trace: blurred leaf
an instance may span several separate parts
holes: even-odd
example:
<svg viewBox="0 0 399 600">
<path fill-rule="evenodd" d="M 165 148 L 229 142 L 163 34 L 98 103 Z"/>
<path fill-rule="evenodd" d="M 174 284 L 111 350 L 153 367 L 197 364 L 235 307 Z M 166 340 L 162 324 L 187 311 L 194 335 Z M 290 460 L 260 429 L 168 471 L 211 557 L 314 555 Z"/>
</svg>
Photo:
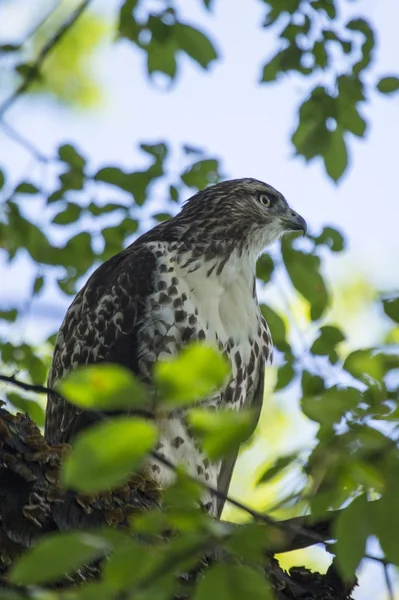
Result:
<svg viewBox="0 0 399 600">
<path fill-rule="evenodd" d="M 313 354 L 320 355 L 328 355 L 336 346 L 338 344 L 345 340 L 345 337 L 342 333 L 337 327 L 333 326 L 324 326 L 320 328 L 318 337 L 311 346 L 310 350 Z"/>
<path fill-rule="evenodd" d="M 274 270 L 274 264 L 273 260 L 270 255 L 266 254 L 262 254 L 258 260 L 256 266 L 256 277 L 260 279 L 265 283 L 269 282 L 271 278 L 272 274 Z"/>
<path fill-rule="evenodd" d="M 32 89 L 33 92 L 49 93 L 60 102 L 84 109 L 98 105 L 101 98 L 101 89 L 94 76 L 93 58 L 102 42 L 106 40 L 107 34 L 110 30 L 110 26 L 101 14 L 93 11 L 86 11 L 62 37 L 49 54 L 40 69 L 40 78 Z M 33 38 L 33 52 L 36 57 L 60 24 L 60 19 L 65 18 L 65 11 L 61 10 L 55 16 L 40 27 Z"/>
<path fill-rule="evenodd" d="M 264 524 L 251 522 L 252 523 L 242 524 L 234 527 L 231 533 L 227 538 L 223 545 L 226 549 L 241 560 L 261 563 L 271 544 L 276 541 L 275 536 L 270 527 Z"/>
<path fill-rule="evenodd" d="M 200 581 L 195 592 L 194 600 L 208 600 L 215 597 L 219 600 L 241 600 L 248 597 L 252 600 L 267 600 L 272 598 L 270 590 L 264 576 L 259 572 L 252 569 L 247 566 L 236 564 L 219 564 L 211 566 Z"/>
<path fill-rule="evenodd" d="M 139 465 L 144 457 L 153 447 L 157 438 L 157 429 L 152 423 L 138 418 L 130 418 L 125 416 L 102 422 L 77 435 L 74 441 L 72 453 L 66 458 L 61 478 L 64 486 L 82 493 L 92 494 L 122 485 L 126 480 Z"/>
<path fill-rule="evenodd" d="M 73 146 L 69 144 L 65 144 L 58 148 L 58 154 L 61 161 L 65 162 L 75 169 L 82 169 L 85 167 L 86 161 L 82 156 Z"/>
<path fill-rule="evenodd" d="M 370 384 L 370 377 L 375 380 L 381 381 L 387 370 L 394 368 L 398 361 L 394 355 L 387 355 L 381 352 L 377 352 L 373 349 L 363 349 L 354 351 L 348 355 L 344 363 L 343 368 L 356 378 L 365 383 Z"/>
<path fill-rule="evenodd" d="M 178 202 L 179 198 L 179 192 L 175 185 L 170 185 L 169 188 L 169 194 L 172 201 L 177 202 Z"/>
<path fill-rule="evenodd" d="M 111 585 L 114 593 L 114 598 L 116 592 L 126 589 L 132 586 L 143 577 L 147 576 L 154 570 L 154 564 L 159 558 L 159 550 L 152 545 L 139 544 L 136 540 L 131 539 L 128 543 L 117 549 L 108 559 L 105 564 L 103 577 L 105 582 Z M 134 568 L 131 567 L 134 563 Z"/>
<path fill-rule="evenodd" d="M 324 154 L 324 162 L 327 174 L 335 181 L 339 180 L 345 171 L 348 163 L 348 159 L 345 141 L 344 139 L 343 130 L 338 125 L 335 131 L 331 132 L 329 138 L 330 139 L 328 148 Z"/>
<path fill-rule="evenodd" d="M 355 388 L 339 388 L 335 386 L 324 391 L 316 396 L 305 396 L 302 400 L 301 404 L 304 414 L 310 419 L 320 423 L 330 425 L 334 423 L 339 423 L 344 415 L 349 411 L 353 410 L 362 400 L 362 393 Z"/>
<path fill-rule="evenodd" d="M 390 77 L 385 77 L 379 80 L 377 84 L 377 89 L 382 93 L 386 94 L 390 94 L 395 92 L 399 90 L 399 78 L 397 77 L 392 76 Z"/>
<path fill-rule="evenodd" d="M 73 223 L 79 220 L 82 212 L 82 208 L 78 205 L 74 203 L 68 202 L 64 210 L 63 210 L 54 217 L 52 222 L 61 225 L 65 225 Z"/>
<path fill-rule="evenodd" d="M 304 296 L 309 302 L 311 306 L 311 320 L 319 319 L 323 314 L 328 305 L 329 300 L 327 290 L 322 276 L 320 272 L 320 258 L 314 254 L 306 254 L 301 251 L 293 249 L 287 237 L 282 242 L 282 256 L 289 276 L 296 290 Z"/>
<path fill-rule="evenodd" d="M 383 300 L 383 306 L 385 314 L 398 324 L 399 322 L 399 296 L 397 297 L 390 298 Z"/>
<path fill-rule="evenodd" d="M 162 398 L 162 403 L 167 407 L 191 404 L 210 395 L 218 390 L 225 381 L 230 369 L 226 358 L 213 348 L 200 343 L 192 343 L 183 349 L 175 359 L 159 361 L 154 365 L 154 376 Z"/>
<path fill-rule="evenodd" d="M 130 370 L 117 364 L 102 363 L 98 365 L 80 366 L 57 385 L 57 390 L 72 403 L 82 408 L 96 410 L 115 410 L 142 407 L 148 399 L 147 392 L 141 383 L 135 378 Z"/>
<path fill-rule="evenodd" d="M 152 41 L 147 57 L 147 69 L 149 74 L 151 75 L 156 72 L 160 72 L 163 73 L 172 79 L 175 77 L 177 70 L 176 54 L 177 48 L 174 40 L 162 44 Z"/>
<path fill-rule="evenodd" d="M 0 190 L 4 187 L 5 181 L 5 176 L 3 171 L 1 169 L 0 172 Z"/>
<path fill-rule="evenodd" d="M 98 205 L 92 202 L 86 207 L 87 211 L 91 213 L 95 217 L 104 215 L 117 210 L 122 210 L 126 211 L 126 206 L 121 203 L 108 203 L 104 205 Z"/>
<path fill-rule="evenodd" d="M 61 184 L 61 188 L 63 192 L 70 190 L 82 190 L 84 185 L 85 177 L 83 171 L 79 169 L 72 168 L 61 174 L 59 177 Z"/>
<path fill-rule="evenodd" d="M 11 392 L 7 392 L 7 401 L 11 403 L 19 412 L 23 413 L 27 413 L 34 423 L 35 423 L 40 427 L 44 427 L 45 417 L 44 409 L 36 401 L 27 398 L 17 393 Z"/>
<path fill-rule="evenodd" d="M 219 164 L 217 160 L 213 159 L 205 159 L 195 163 L 183 173 L 182 172 L 181 179 L 186 186 L 195 188 L 200 190 L 211 184 L 217 183 L 220 179 L 219 168 Z"/>
<path fill-rule="evenodd" d="M 266 321 L 270 329 L 274 345 L 281 351 L 285 351 L 289 348 L 286 337 L 286 329 L 285 324 L 281 316 L 272 309 L 272 308 L 265 304 L 261 304 L 260 307 L 262 314 Z"/>
<path fill-rule="evenodd" d="M 40 192 L 39 188 L 35 185 L 29 182 L 23 182 L 19 184 L 18 184 L 14 191 L 14 193 L 27 194 L 36 194 Z"/>
<path fill-rule="evenodd" d="M 157 213 L 151 216 L 158 222 L 164 222 L 172 218 L 172 215 L 168 213 Z"/>
<path fill-rule="evenodd" d="M 18 310 L 14 308 L 12 309 L 4 310 L 0 310 L 0 319 L 5 320 L 9 322 L 13 322 L 17 319 L 18 315 Z"/>
<path fill-rule="evenodd" d="M 310 5 L 316 10 L 323 11 L 332 20 L 336 18 L 336 8 L 334 2 L 334 0 L 311 0 Z"/>
<path fill-rule="evenodd" d="M 290 466 L 298 460 L 298 452 L 294 453 L 280 457 L 271 465 L 269 465 L 258 480 L 257 485 L 268 482 Z"/>
<path fill-rule="evenodd" d="M 327 118 L 336 118 L 336 99 L 330 96 L 324 87 L 318 86 L 312 90 L 309 98 L 301 105 L 299 112 L 299 122 L 296 131 L 293 133 L 292 140 L 298 154 L 303 155 L 307 161 L 319 155 L 323 156 L 328 152 L 331 145 L 331 133 L 328 129 L 326 124 Z"/>
<path fill-rule="evenodd" d="M 22 556 L 13 564 L 9 578 L 12 583 L 18 585 L 38 585 L 48 583 L 52 583 L 65 577 L 66 574 L 70 574 L 80 566 L 92 561 L 105 553 L 108 545 L 99 536 L 86 533 L 68 533 L 56 534 L 40 539 L 33 548 Z"/>
<path fill-rule="evenodd" d="M 339 252 L 343 250 L 345 246 L 345 242 L 342 234 L 337 230 L 331 227 L 327 226 L 323 228 L 322 232 L 319 236 L 314 239 L 316 245 L 326 245 L 334 252 Z"/>
<path fill-rule="evenodd" d="M 288 359 L 285 364 L 278 368 L 277 375 L 277 381 L 275 387 L 276 391 L 283 389 L 292 382 L 295 376 L 294 359 L 293 354 L 292 356 L 291 351 L 288 355 Z"/>
<path fill-rule="evenodd" d="M 342 574 L 346 581 L 350 581 L 354 579 L 356 570 L 365 553 L 367 539 L 371 533 L 370 526 L 369 507 L 366 496 L 367 495 L 364 494 L 354 499 L 349 506 L 344 509 L 339 515 L 334 525 L 334 535 L 337 539 L 335 546 L 336 550 L 337 564 Z"/>
<path fill-rule="evenodd" d="M 236 450 L 240 444 L 247 440 L 254 428 L 254 424 L 255 420 L 253 411 L 247 410 L 242 410 L 238 412 L 230 410 L 219 410 L 193 409 L 188 414 L 188 419 L 193 431 L 201 441 L 205 452 L 211 460 L 227 456 L 232 451 Z"/>
<path fill-rule="evenodd" d="M 180 49 L 185 52 L 202 67 L 206 69 L 212 61 L 217 58 L 217 53 L 209 38 L 200 31 L 188 25 L 180 23 L 176 23 L 174 27 L 174 34 Z"/>
<path fill-rule="evenodd" d="M 43 287 L 44 283 L 44 276 L 40 275 L 37 275 L 35 279 L 33 285 L 33 295 L 38 295 L 41 291 Z"/>
<path fill-rule="evenodd" d="M 317 375 L 314 375 L 309 372 L 305 370 L 302 373 L 302 378 L 301 383 L 303 396 L 311 396 L 316 395 L 324 391 L 325 387 L 325 382 L 323 378 Z"/>
<path fill-rule="evenodd" d="M 397 501 L 399 489 L 398 490 L 397 479 L 395 479 L 390 482 L 390 487 L 386 490 L 381 499 L 376 502 L 370 503 L 370 507 L 369 518 L 373 533 L 377 535 L 383 551 L 387 560 L 398 566 L 399 564 L 399 548 L 398 544 L 399 528 L 399 516 L 397 508 Z M 394 474 L 397 476 L 397 472 Z"/>
</svg>

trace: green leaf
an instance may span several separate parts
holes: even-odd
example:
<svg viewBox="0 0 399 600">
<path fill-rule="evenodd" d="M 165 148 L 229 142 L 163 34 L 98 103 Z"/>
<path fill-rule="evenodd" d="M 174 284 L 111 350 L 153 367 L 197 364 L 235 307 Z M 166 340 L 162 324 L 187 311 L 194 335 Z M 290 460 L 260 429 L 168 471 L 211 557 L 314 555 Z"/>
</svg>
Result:
<svg viewBox="0 0 399 600">
<path fill-rule="evenodd" d="M 16 186 L 14 193 L 27 194 L 36 194 L 40 192 L 39 188 L 35 185 L 31 183 L 27 182 L 23 182 Z"/>
<path fill-rule="evenodd" d="M 17 393 L 11 392 L 7 392 L 7 401 L 11 403 L 19 412 L 24 413 L 28 413 L 33 422 L 37 424 L 39 427 L 43 427 L 45 422 L 45 416 L 44 409 L 35 401 L 27 398 Z"/>
<path fill-rule="evenodd" d="M 3 171 L 1 169 L 0 172 L 0 190 L 4 187 L 5 181 L 5 176 Z"/>
<path fill-rule="evenodd" d="M 257 481 L 257 485 L 268 482 L 290 466 L 298 460 L 298 453 L 296 452 L 294 453 L 280 457 L 271 465 L 266 468 L 266 469 Z"/>
<path fill-rule="evenodd" d="M 368 384 L 370 376 L 373 380 L 381 381 L 385 373 L 384 356 L 382 353 L 377 353 L 372 349 L 363 349 L 354 351 L 348 355 L 344 363 L 343 368 L 356 378 Z"/>
<path fill-rule="evenodd" d="M 175 40 L 162 43 L 162 44 L 152 41 L 147 57 L 147 66 L 148 74 L 151 75 L 156 72 L 162 72 L 173 80 L 177 72 L 176 53 L 177 49 Z"/>
<path fill-rule="evenodd" d="M 261 573 L 243 565 L 237 564 L 218 564 L 209 568 L 199 583 L 194 596 L 194 600 L 207 600 L 215 598 L 218 600 L 242 600 L 244 597 L 252 600 L 268 600 L 272 598 L 270 589 L 264 577 Z"/>
<path fill-rule="evenodd" d="M 82 208 L 78 205 L 74 203 L 68 202 L 64 210 L 63 210 L 54 217 L 52 222 L 56 224 L 65 225 L 73 223 L 79 220 L 82 212 Z"/>
<path fill-rule="evenodd" d="M 301 251 L 293 249 L 288 238 L 282 240 L 282 256 L 289 276 L 296 290 L 308 300 L 311 306 L 311 316 L 312 320 L 320 319 L 328 305 L 329 300 L 327 291 L 324 280 L 320 272 L 320 258 L 314 254 L 306 254 Z"/>
<path fill-rule="evenodd" d="M 377 89 L 382 93 L 386 94 L 390 94 L 395 92 L 399 90 L 399 79 L 398 77 L 390 76 L 391 77 L 387 77 L 381 78 L 377 84 Z"/>
<path fill-rule="evenodd" d="M 323 424 L 329 425 L 340 422 L 343 416 L 348 412 L 356 408 L 362 400 L 362 393 L 355 388 L 339 388 L 335 386 L 327 390 L 316 396 L 305 396 L 302 400 L 301 404 L 304 414 L 310 419 Z"/>
<path fill-rule="evenodd" d="M 120 591 L 129 588 L 142 578 L 148 576 L 154 568 L 154 564 L 158 557 L 159 553 L 158 549 L 150 545 L 141 544 L 132 539 L 114 552 L 105 563 L 103 576 L 106 583 L 111 585 L 114 592 L 113 597 L 116 596 L 115 591 Z M 131 567 L 134 563 L 134 568 Z"/>
<path fill-rule="evenodd" d="M 113 410 L 131 409 L 144 406 L 148 398 L 147 393 L 143 386 L 133 375 L 131 371 L 126 368 L 116 364 L 100 363 L 102 364 L 79 367 L 57 384 L 57 390 L 72 403 L 82 408 L 94 410 Z"/>
<path fill-rule="evenodd" d="M 336 551 L 337 565 L 345 580 L 353 580 L 357 567 L 364 556 L 368 537 L 372 532 L 370 526 L 369 506 L 365 493 L 352 501 L 350 505 L 339 514 L 334 524 L 334 535 L 337 539 L 335 546 Z"/>
<path fill-rule="evenodd" d="M 285 324 L 281 316 L 270 307 L 264 304 L 261 304 L 260 307 L 262 314 L 266 321 L 270 329 L 274 345 L 281 351 L 285 351 L 289 347 L 287 342 L 286 335 L 286 329 Z"/>
<path fill-rule="evenodd" d="M 226 549 L 242 561 L 247 562 L 249 561 L 259 563 L 263 560 L 265 555 L 270 547 L 271 543 L 275 542 L 275 534 L 270 535 L 271 528 L 265 524 L 252 522 L 244 524 L 235 524 L 223 545 Z"/>
<path fill-rule="evenodd" d="M 107 543 L 98 536 L 87 533 L 59 533 L 40 539 L 33 548 L 17 560 L 8 576 L 11 583 L 18 585 L 38 585 L 55 582 L 76 570 L 80 566 L 89 563 L 104 554 L 107 549 Z"/>
<path fill-rule="evenodd" d="M 185 52 L 202 67 L 206 69 L 212 61 L 217 58 L 217 53 L 209 38 L 200 31 L 188 25 L 180 23 L 176 23 L 174 27 L 174 33 L 178 44 L 181 50 Z"/>
<path fill-rule="evenodd" d="M 335 131 L 331 132 L 329 138 L 330 140 L 328 149 L 324 154 L 324 163 L 327 173 L 334 181 L 338 181 L 345 171 L 348 163 L 348 156 L 342 128 L 338 126 Z"/>
<path fill-rule="evenodd" d="M 285 364 L 278 368 L 277 375 L 277 381 L 275 387 L 276 391 L 283 389 L 292 382 L 294 378 L 296 373 L 293 365 L 294 357 L 290 352 L 289 358 Z"/>
<path fill-rule="evenodd" d="M 181 175 L 181 179 L 186 186 L 195 188 L 200 190 L 211 184 L 217 183 L 220 179 L 219 168 L 219 164 L 217 160 L 213 159 L 207 159 L 196 162 Z"/>
<path fill-rule="evenodd" d="M 383 300 L 383 306 L 385 314 L 398 324 L 399 322 L 399 296 Z"/>
<path fill-rule="evenodd" d="M 14 308 L 12 309 L 4 310 L 0 310 L 0 319 L 5 320 L 11 323 L 11 322 L 15 322 L 18 316 L 18 310 Z"/>
<path fill-rule="evenodd" d="M 189 404 L 207 397 L 218 390 L 223 385 L 230 371 L 228 360 L 213 348 L 200 343 L 192 343 L 183 349 L 175 359 L 156 362 L 154 369 L 154 377 L 160 391 L 163 404 L 168 407 Z"/>
<path fill-rule="evenodd" d="M 60 175 L 59 180 L 60 179 L 62 186 L 63 192 L 70 190 L 82 190 L 84 185 L 85 177 L 83 171 L 75 168 L 71 168 L 71 169 Z M 55 201 L 53 197 L 52 201 Z"/>
<path fill-rule="evenodd" d="M 258 260 L 256 266 L 256 277 L 260 279 L 265 283 L 269 282 L 273 273 L 274 269 L 274 264 L 273 260 L 270 255 L 266 254 L 262 254 Z"/>
<path fill-rule="evenodd" d="M 172 185 L 170 185 L 169 188 L 169 194 L 172 201 L 177 202 L 178 202 L 179 198 L 179 192 L 176 186 Z"/>
<path fill-rule="evenodd" d="M 386 490 L 381 499 L 376 502 L 369 503 L 369 510 L 372 532 L 377 535 L 383 551 L 387 560 L 398 566 L 399 564 L 399 547 L 398 543 L 399 529 L 399 514 L 397 508 L 397 502 L 399 490 L 396 479 L 389 482 L 389 486 Z M 392 474 L 397 477 L 397 471 Z"/>
<path fill-rule="evenodd" d="M 366 130 L 367 124 L 365 120 L 359 113 L 355 105 L 350 105 L 346 97 L 344 97 L 343 101 L 340 105 L 339 109 L 339 113 L 337 121 L 340 127 L 344 130 L 349 131 L 360 138 L 364 137 Z"/>
<path fill-rule="evenodd" d="M 59 147 L 58 152 L 59 157 L 61 161 L 65 162 L 75 169 L 83 169 L 86 163 L 86 161 L 81 155 L 71 144 L 66 144 Z"/>
<path fill-rule="evenodd" d="M 314 375 L 309 372 L 305 370 L 302 373 L 301 385 L 302 387 L 302 392 L 304 396 L 309 396 L 316 395 L 324 391 L 325 387 L 325 382 L 323 378 L 317 375 Z"/>
<path fill-rule="evenodd" d="M 342 333 L 337 327 L 331 326 L 324 326 L 320 328 L 319 335 L 309 350 L 314 354 L 319 355 L 327 355 L 340 343 L 345 340 L 345 337 Z"/>
<path fill-rule="evenodd" d="M 43 287 L 44 283 L 44 276 L 40 275 L 37 275 L 35 279 L 33 285 L 33 295 L 36 295 L 40 293 Z"/>
<path fill-rule="evenodd" d="M 139 465 L 144 457 L 153 447 L 157 438 L 157 429 L 152 423 L 138 418 L 120 417 L 100 423 L 81 433 L 75 439 L 72 453 L 66 458 L 62 474 L 62 482 L 65 487 L 84 493 L 93 494 L 122 485 Z"/>
<path fill-rule="evenodd" d="M 156 220 L 158 222 L 164 222 L 171 219 L 172 217 L 172 215 L 168 213 L 163 212 L 161 213 L 157 213 L 153 215 L 152 214 L 152 218 Z"/>
<path fill-rule="evenodd" d="M 339 252 L 343 250 L 345 246 L 345 241 L 342 234 L 334 228 L 326 226 L 318 237 L 314 238 L 315 245 L 325 245 L 329 247 L 332 252 Z"/>
<path fill-rule="evenodd" d="M 117 210 L 122 210 L 126 211 L 127 207 L 121 203 L 110 203 L 100 206 L 92 202 L 86 208 L 87 211 L 91 213 L 95 217 L 104 215 Z"/>
<path fill-rule="evenodd" d="M 205 452 L 211 460 L 223 457 L 227 455 L 232 451 L 236 450 L 240 444 L 247 440 L 253 431 L 255 419 L 252 411 L 248 410 L 238 411 L 224 410 L 216 412 L 214 410 L 192 409 L 188 415 L 188 419 L 193 431 L 200 439 Z"/>
</svg>

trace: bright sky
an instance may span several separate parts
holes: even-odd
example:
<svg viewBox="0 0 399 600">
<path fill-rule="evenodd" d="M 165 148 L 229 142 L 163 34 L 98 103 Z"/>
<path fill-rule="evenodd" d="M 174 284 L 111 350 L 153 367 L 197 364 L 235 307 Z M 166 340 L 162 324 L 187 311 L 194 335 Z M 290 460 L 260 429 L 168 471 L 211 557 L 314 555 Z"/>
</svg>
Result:
<svg viewBox="0 0 399 600">
<path fill-rule="evenodd" d="M 143 76 L 143 56 L 128 43 L 122 42 L 104 49 L 95 63 L 103 86 L 106 104 L 101 110 L 78 114 L 41 99 L 22 99 L 7 113 L 7 119 L 46 153 L 51 154 L 60 142 L 73 141 L 97 165 L 117 163 L 132 169 L 137 165 L 136 143 L 169 140 L 177 150 L 183 142 L 205 148 L 210 154 L 221 158 L 225 174 L 231 177 L 250 176 L 265 180 L 283 192 L 293 207 L 305 217 L 311 229 L 317 230 L 321 225 L 331 224 L 346 232 L 350 250 L 332 261 L 332 273 L 363 275 L 381 290 L 399 288 L 399 236 L 398 231 L 399 209 L 399 96 L 387 97 L 373 91 L 368 94 L 370 101 L 362 111 L 369 124 L 366 140 L 350 139 L 351 165 L 338 187 L 327 178 L 320 159 L 306 165 L 302 159 L 295 159 L 289 139 L 295 125 L 296 109 L 310 87 L 306 78 L 286 77 L 280 84 L 258 85 L 262 63 L 277 49 L 275 33 L 260 27 L 265 11 L 264 3 L 254 0 L 215 0 L 213 13 L 206 13 L 199 2 L 180 0 L 181 14 L 186 20 L 208 32 L 217 45 L 223 60 L 214 64 L 210 73 L 203 72 L 187 58 L 181 61 L 180 75 L 175 85 L 165 92 L 150 84 Z M 372 22 L 377 32 L 376 60 L 366 79 L 398 73 L 397 25 L 399 18 L 398 0 L 346 2 L 345 17 L 363 15 Z M 21 259 L 9 268 L 0 257 L 0 303 L 5 304 L 28 293 L 30 286 L 24 285 L 27 263 Z M 32 164 L 31 158 L 0 131 L 0 163 L 17 176 L 27 175 Z M 21 8 L 29 3 L 23 0 L 14 0 L 4 6 L 8 11 L 0 21 L 0 38 L 20 25 Z M 50 332 L 55 329 L 62 317 L 66 300 L 52 295 L 59 305 L 47 324 Z M 105 14 L 115 14 L 115 0 L 98 0 L 91 5 Z M 367 600 L 368 580 L 376 574 L 369 571 L 356 597 Z M 0 96 L 4 97 L 10 92 L 0 75 Z M 37 324 L 31 323 L 30 331 L 37 334 Z M 40 328 L 47 326 L 41 315 Z"/>
</svg>

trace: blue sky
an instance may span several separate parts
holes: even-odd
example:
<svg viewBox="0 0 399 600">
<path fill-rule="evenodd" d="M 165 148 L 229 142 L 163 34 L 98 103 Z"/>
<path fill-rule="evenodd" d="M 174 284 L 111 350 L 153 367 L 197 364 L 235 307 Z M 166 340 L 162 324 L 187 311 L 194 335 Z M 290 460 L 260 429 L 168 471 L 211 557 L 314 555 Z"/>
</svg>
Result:
<svg viewBox="0 0 399 600">
<path fill-rule="evenodd" d="M 142 159 L 136 150 L 138 142 L 170 141 L 175 149 L 185 142 L 207 149 L 211 155 L 221 157 L 224 173 L 230 177 L 255 177 L 266 181 L 283 192 L 293 207 L 305 217 L 311 229 L 316 230 L 325 224 L 331 224 L 345 232 L 348 242 L 348 251 L 328 263 L 331 277 L 363 276 L 380 290 L 399 289 L 399 236 L 398 231 L 399 209 L 399 95 L 389 98 L 373 91 L 366 107 L 362 111 L 369 124 L 365 140 L 350 139 L 350 167 L 338 186 L 327 178 L 320 159 L 306 165 L 303 160 L 294 158 L 290 138 L 296 122 L 296 112 L 310 85 L 306 78 L 287 76 L 279 84 L 259 85 L 261 66 L 276 51 L 276 33 L 259 27 L 266 11 L 263 3 L 255 0 L 215 0 L 213 13 L 203 12 L 200 1 L 180 0 L 181 17 L 210 33 L 222 57 L 207 73 L 185 58 L 181 61 L 179 77 L 174 85 L 164 92 L 143 77 L 144 57 L 124 41 L 104 47 L 94 61 L 104 94 L 104 107 L 88 113 L 69 111 L 48 100 L 27 97 L 19 100 L 7 115 L 7 121 L 14 125 L 46 153 L 51 154 L 60 142 L 71 141 L 92 158 L 93 166 L 116 163 L 134 169 Z M 397 38 L 398 0 L 345 2 L 345 17 L 361 15 L 371 20 L 377 32 L 377 47 L 373 66 L 367 76 L 368 82 L 377 77 L 397 73 L 399 52 Z M 30 287 L 25 278 L 29 268 L 26 260 L 19 260 L 8 267 L 0 257 L 0 305 L 28 295 Z M 26 176 L 32 168 L 32 158 L 0 130 L 0 161 L 15 177 Z M 4 8 L 5 16 L 0 18 L 0 39 L 24 25 L 21 16 L 28 5 L 27 0 L 14 0 Z M 35 306 L 52 301 L 56 310 L 46 319 L 40 316 L 40 329 L 54 330 L 62 318 L 67 301 L 51 290 Z M 116 1 L 97 0 L 91 6 L 105 14 L 114 15 Z M 39 329 L 34 317 L 21 334 L 37 337 Z M 0 73 L 0 98 L 7 95 L 6 77 Z M 369 598 L 359 591 L 358 598 Z"/>
</svg>

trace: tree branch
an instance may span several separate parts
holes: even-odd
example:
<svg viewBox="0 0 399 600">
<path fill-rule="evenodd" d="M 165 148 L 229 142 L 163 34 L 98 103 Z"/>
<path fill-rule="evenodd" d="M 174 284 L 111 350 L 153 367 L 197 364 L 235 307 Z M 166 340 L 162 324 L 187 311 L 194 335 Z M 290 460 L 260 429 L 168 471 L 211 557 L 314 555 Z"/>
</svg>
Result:
<svg viewBox="0 0 399 600">
<path fill-rule="evenodd" d="M 0 120 L 2 120 L 5 114 L 20 96 L 26 92 L 37 77 L 44 61 L 47 56 L 61 40 L 68 31 L 72 28 L 75 23 L 87 8 L 91 0 L 84 0 L 71 15 L 61 26 L 45 45 L 39 53 L 37 58 L 33 65 L 30 67 L 28 72 L 19 86 L 3 103 L 0 107 Z"/>
</svg>

